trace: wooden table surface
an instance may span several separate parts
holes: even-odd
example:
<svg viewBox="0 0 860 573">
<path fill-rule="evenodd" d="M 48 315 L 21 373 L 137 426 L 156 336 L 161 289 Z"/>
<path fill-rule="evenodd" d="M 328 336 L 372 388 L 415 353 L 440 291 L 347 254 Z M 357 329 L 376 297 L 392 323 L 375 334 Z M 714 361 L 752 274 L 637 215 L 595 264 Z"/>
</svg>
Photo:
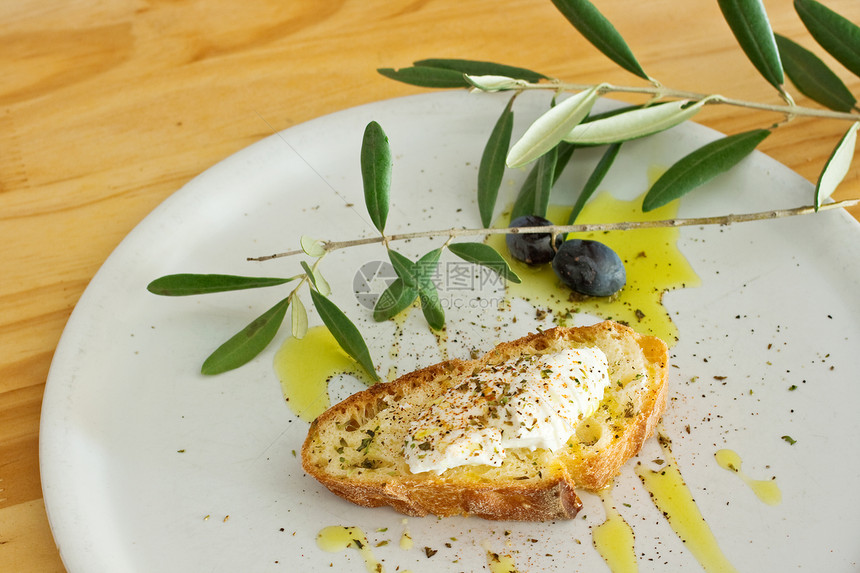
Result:
<svg viewBox="0 0 860 573">
<path fill-rule="evenodd" d="M 0 86 L 0 238 L 3 253 L 0 289 L 0 571 L 43 572 L 64 570 L 49 528 L 40 486 L 38 450 L 40 406 L 52 355 L 70 313 L 92 276 L 124 236 L 165 198 L 208 167 L 276 130 L 359 104 L 425 91 L 382 78 L 376 68 L 405 66 L 422 57 L 455 57 L 495 61 L 528 67 L 562 79 L 584 83 L 639 84 L 584 41 L 547 0 L 389 0 L 385 2 L 282 0 L 239 2 L 235 0 L 20 0 L 0 3 L 0 55 L 4 71 Z M 736 44 L 713 0 L 631 2 L 596 0 L 597 6 L 619 29 L 648 73 L 667 86 L 778 104 L 774 91 L 754 70 Z M 797 119 L 764 142 L 761 149 L 813 182 L 847 124 L 843 121 Z M 855 94 L 860 94 L 860 82 L 823 53 L 810 38 L 788 0 L 766 0 L 773 29 L 814 50 L 840 74 Z M 696 120 L 726 133 L 764 126 L 780 117 L 713 105 Z M 860 4 L 854 0 L 824 0 L 828 6 L 855 22 L 860 20 Z M 860 197 L 859 166 L 850 172 L 835 197 Z M 798 104 L 813 105 L 805 98 L 797 95 Z"/>
</svg>

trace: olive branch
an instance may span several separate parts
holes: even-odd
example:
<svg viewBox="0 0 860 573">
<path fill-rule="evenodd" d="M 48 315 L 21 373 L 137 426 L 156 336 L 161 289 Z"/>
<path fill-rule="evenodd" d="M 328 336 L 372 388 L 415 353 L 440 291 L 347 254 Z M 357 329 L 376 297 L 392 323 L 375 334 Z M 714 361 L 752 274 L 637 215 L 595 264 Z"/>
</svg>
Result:
<svg viewBox="0 0 860 573">
<path fill-rule="evenodd" d="M 242 366 L 263 351 L 276 335 L 290 309 L 292 335 L 301 339 L 308 327 L 307 312 L 298 291 L 307 285 L 314 308 L 341 347 L 378 381 L 371 354 L 358 328 L 328 296 L 332 290 L 320 271 L 320 262 L 332 251 L 365 244 L 382 243 L 398 276 L 380 296 L 372 315 L 375 321 L 388 320 L 418 300 L 428 325 L 438 331 L 446 322 L 432 278 L 444 248 L 462 260 L 489 268 L 507 281 L 520 282 L 501 254 L 482 242 L 453 242 L 456 237 L 499 234 L 549 233 L 553 235 L 594 231 L 699 225 L 719 225 L 808 214 L 857 204 L 860 199 L 826 202 L 851 168 L 860 116 L 857 101 L 842 81 L 816 54 L 773 32 L 761 0 L 718 0 L 723 16 L 747 57 L 785 104 L 776 105 L 742 101 L 717 95 L 668 88 L 645 72 L 616 28 L 587 0 L 552 0 L 557 9 L 588 41 L 620 67 L 647 82 L 647 86 L 587 85 L 568 83 L 521 67 L 463 59 L 424 59 L 400 69 L 378 69 L 381 75 L 419 87 L 466 89 L 482 93 L 511 92 L 511 96 L 490 133 L 482 155 L 476 186 L 482 229 L 452 229 L 401 234 L 385 234 L 390 198 L 392 161 L 388 138 L 380 125 L 373 121 L 365 128 L 361 152 L 361 170 L 366 209 L 380 236 L 346 241 L 326 241 L 302 236 L 299 249 L 248 259 L 255 261 L 305 254 L 314 262 L 301 261 L 302 273 L 286 278 L 204 274 L 171 274 L 152 281 L 146 288 L 157 295 L 180 296 L 277 286 L 299 280 L 291 292 L 214 351 L 202 364 L 203 374 L 216 374 Z M 784 120 L 758 129 L 723 137 L 690 152 L 670 167 L 644 194 L 642 212 L 652 210 L 678 199 L 739 163 L 776 129 L 799 116 L 851 121 L 821 170 L 810 205 L 797 208 L 699 218 L 604 224 L 576 224 L 576 219 L 613 164 L 624 142 L 657 134 L 691 119 L 707 105 L 728 105 L 782 114 Z M 581 190 L 565 225 L 532 227 L 490 228 L 505 169 L 533 164 L 513 204 L 511 220 L 523 215 L 545 216 L 553 187 L 577 148 L 603 146 L 603 155 Z M 816 43 L 854 75 L 860 76 L 860 28 L 815 0 L 794 0 L 795 10 Z M 532 122 L 520 139 L 511 143 L 516 96 L 528 90 L 550 90 L 554 95 L 550 109 Z M 447 237 L 445 243 L 413 261 L 391 248 L 391 242 L 421 237 Z M 646 102 L 594 115 L 591 110 L 601 96 L 614 92 L 649 96 Z M 797 91 L 825 108 L 798 107 L 785 84 L 787 75 Z"/>
</svg>

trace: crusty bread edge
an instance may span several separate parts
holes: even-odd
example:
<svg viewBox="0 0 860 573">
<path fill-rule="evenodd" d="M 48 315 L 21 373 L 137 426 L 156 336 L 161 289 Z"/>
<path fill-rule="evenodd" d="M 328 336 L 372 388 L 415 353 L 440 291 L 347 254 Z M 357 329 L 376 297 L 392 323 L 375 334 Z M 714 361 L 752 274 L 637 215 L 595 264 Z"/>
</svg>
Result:
<svg viewBox="0 0 860 573">
<path fill-rule="evenodd" d="M 646 400 L 633 422 L 625 425 L 623 432 L 614 437 L 610 445 L 601 451 L 599 456 L 585 456 L 579 459 L 566 458 L 562 461 L 572 480 L 577 486 L 592 492 L 598 491 L 608 486 L 627 461 L 639 452 L 643 444 L 653 433 L 664 412 L 667 403 L 668 387 L 668 350 L 665 342 L 656 337 L 636 334 L 637 341 L 648 361 L 649 374 L 655 381 L 656 392 L 646 394 Z"/>
</svg>

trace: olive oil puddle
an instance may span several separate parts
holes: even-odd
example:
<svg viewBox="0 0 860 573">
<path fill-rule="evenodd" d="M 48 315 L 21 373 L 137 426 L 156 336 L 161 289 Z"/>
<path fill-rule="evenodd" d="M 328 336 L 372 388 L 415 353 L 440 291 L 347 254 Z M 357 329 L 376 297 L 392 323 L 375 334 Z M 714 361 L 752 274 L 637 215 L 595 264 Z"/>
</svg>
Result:
<svg viewBox="0 0 860 573">
<path fill-rule="evenodd" d="M 328 388 L 329 381 L 335 376 L 345 374 L 352 376 L 365 383 L 369 383 L 368 376 L 358 364 L 342 350 L 326 326 L 318 326 L 309 329 L 303 338 L 288 337 L 277 353 L 274 360 L 274 367 L 281 384 L 282 392 L 289 408 L 302 420 L 310 422 L 331 406 Z"/>
<path fill-rule="evenodd" d="M 593 529 L 592 534 L 593 545 L 613 573 L 638 573 L 638 564 L 634 547 L 635 536 L 631 527 L 618 512 L 616 504 L 611 495 L 611 486 L 597 493 L 602 501 L 606 518 L 604 522 Z"/>
<path fill-rule="evenodd" d="M 692 495 L 681 474 L 677 463 L 671 451 L 671 440 L 660 433 L 658 440 L 665 459 L 665 465 L 655 471 L 637 464 L 636 472 L 655 505 L 664 515 L 671 527 L 707 573 L 738 573 L 722 552 L 713 533 L 705 521 Z"/>
<path fill-rule="evenodd" d="M 715 458 L 718 464 L 725 470 L 735 473 L 754 493 L 765 504 L 774 506 L 780 504 L 782 499 L 782 494 L 774 478 L 769 480 L 759 480 L 751 478 L 741 471 L 742 460 L 736 452 L 728 449 L 721 449 L 715 453 Z"/>
<path fill-rule="evenodd" d="M 511 556 L 497 553 L 487 549 L 486 555 L 487 559 L 488 567 L 491 573 L 519 573 L 517 567 Z"/>
<path fill-rule="evenodd" d="M 366 536 L 360 528 L 343 526 L 329 526 L 322 529 L 317 536 L 317 544 L 322 550 L 333 553 L 343 551 L 352 548 L 356 549 L 364 561 L 368 573 L 382 573 L 384 570 L 381 563 L 374 556 Z"/>
<path fill-rule="evenodd" d="M 626 266 L 627 284 L 612 297 L 583 297 L 575 294 L 560 283 L 549 264 L 533 267 L 515 260 L 507 252 L 504 235 L 493 235 L 486 241 L 503 255 L 522 280 L 520 284 L 508 283 L 508 296 L 521 297 L 537 307 L 547 307 L 555 313 L 556 321 L 563 324 L 564 319 L 582 311 L 627 324 L 642 333 L 658 336 L 672 346 L 678 339 L 678 331 L 662 303 L 663 293 L 674 289 L 699 286 L 700 280 L 677 246 L 680 229 L 662 228 L 571 234 L 570 238 L 598 240 L 614 249 Z M 631 201 L 618 200 L 605 191 L 589 200 L 576 223 L 606 223 L 671 219 L 677 215 L 677 201 L 647 213 L 641 211 L 642 196 Z M 546 217 L 557 224 L 565 224 L 572 207 L 550 206 Z M 509 224 L 509 215 L 505 215 L 494 224 L 500 228 Z"/>
</svg>

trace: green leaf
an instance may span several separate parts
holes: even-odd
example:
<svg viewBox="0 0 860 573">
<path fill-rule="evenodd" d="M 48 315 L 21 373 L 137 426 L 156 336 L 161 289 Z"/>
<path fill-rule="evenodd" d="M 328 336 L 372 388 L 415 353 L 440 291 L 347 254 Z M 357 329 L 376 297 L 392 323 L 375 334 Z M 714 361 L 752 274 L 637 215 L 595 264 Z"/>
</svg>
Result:
<svg viewBox="0 0 860 573">
<path fill-rule="evenodd" d="M 378 321 L 390 318 L 410 305 L 418 295 L 422 302 L 422 311 L 433 329 L 439 329 L 444 323 L 444 313 L 442 312 L 435 286 L 432 281 L 441 253 L 441 249 L 434 249 L 413 263 L 406 257 L 389 248 L 388 254 L 398 278 L 386 290 L 377 302 L 374 312 L 374 319 Z"/>
<path fill-rule="evenodd" d="M 310 290 L 312 301 L 321 319 L 343 350 L 361 365 L 374 381 L 378 381 L 379 377 L 375 369 L 367 346 L 358 329 L 338 307 L 335 303 L 316 291 Z"/>
<path fill-rule="evenodd" d="M 551 192 L 554 182 L 555 167 L 558 160 L 558 145 L 550 150 L 539 158 L 537 164 L 537 171 L 535 183 L 535 197 L 534 214 L 545 218 L 549 204 Z"/>
<path fill-rule="evenodd" d="M 414 269 L 416 280 L 416 284 L 419 290 L 423 289 L 428 284 L 432 286 L 432 282 L 438 266 L 438 262 L 441 254 L 441 249 L 434 249 L 423 256 L 414 264 Z"/>
<path fill-rule="evenodd" d="M 321 292 L 324 296 L 328 296 L 332 292 L 329 283 L 324 278 L 318 268 L 316 269 L 309 266 L 306 261 L 301 261 L 300 263 L 306 275 L 314 288 Z"/>
<path fill-rule="evenodd" d="M 379 297 L 373 311 L 373 317 L 375 321 L 380 322 L 387 320 L 395 316 L 404 310 L 412 304 L 418 296 L 418 291 L 414 288 L 406 286 L 401 278 L 397 277 Z"/>
<path fill-rule="evenodd" d="M 295 278 L 288 278 L 252 277 L 218 274 L 194 274 L 184 273 L 167 275 L 154 280 L 148 284 L 147 289 L 151 293 L 163 296 L 186 296 L 249 289 L 269 287 L 287 283 Z"/>
<path fill-rule="evenodd" d="M 618 31 L 597 9 L 592 3 L 586 0 L 553 0 L 553 4 L 565 17 L 588 41 L 609 58 L 624 69 L 646 80 L 650 79 L 638 62 L 630 49 Z"/>
<path fill-rule="evenodd" d="M 535 164 L 529 173 L 521 186 L 511 212 L 510 219 L 513 220 L 520 216 L 534 214 L 536 185 L 539 164 Z M 553 181 L 554 185 L 569 162 L 576 147 L 575 145 L 566 142 L 562 142 L 557 146 L 558 154 Z"/>
<path fill-rule="evenodd" d="M 835 190 L 844 178 L 848 171 L 854 155 L 857 131 L 860 126 L 860 122 L 855 122 L 844 135 L 832 153 L 819 177 L 816 187 L 814 201 L 815 208 L 817 211 L 823 200 L 829 197 Z"/>
<path fill-rule="evenodd" d="M 300 298 L 297 296 L 292 296 L 291 319 L 291 333 L 295 338 L 300 339 L 307 333 L 308 327 L 308 318 L 306 309 Z"/>
<path fill-rule="evenodd" d="M 838 76 L 821 60 L 815 54 L 786 37 L 776 34 L 776 39 L 786 73 L 799 92 L 822 105 L 836 111 L 847 112 L 852 110 L 857 101 L 850 91 Z"/>
<path fill-rule="evenodd" d="M 766 129 L 758 129 L 726 137 L 707 144 L 684 157 L 669 168 L 652 186 L 643 200 L 642 210 L 646 212 L 662 206 L 696 188 L 722 173 L 729 170 L 752 152 L 771 132 Z"/>
<path fill-rule="evenodd" d="M 392 161 L 388 138 L 380 125 L 372 120 L 366 127 L 363 138 L 360 156 L 361 169 L 366 207 L 372 221 L 381 234 L 384 230 L 389 208 L 389 200 L 391 180 Z"/>
<path fill-rule="evenodd" d="M 406 286 L 415 288 L 417 285 L 417 278 L 415 268 L 415 263 L 403 255 L 391 249 L 388 250 L 388 255 L 397 276 L 403 281 Z"/>
<path fill-rule="evenodd" d="M 535 83 L 543 79 L 549 79 L 545 75 L 523 68 L 490 62 L 460 59 L 426 59 L 414 62 L 415 67 L 426 67 L 453 70 L 465 75 L 476 76 L 492 75 L 509 77 Z"/>
<path fill-rule="evenodd" d="M 316 287 L 315 278 L 313 271 L 306 261 L 300 261 L 300 265 L 301 265 L 306 275 L 314 287 Z"/>
<path fill-rule="evenodd" d="M 514 115 L 512 109 L 514 98 L 511 98 L 495 125 L 483 151 L 478 173 L 477 194 L 478 205 L 482 223 L 484 227 L 489 227 L 492 222 L 492 218 L 505 169 L 505 159 L 510 145 Z"/>
<path fill-rule="evenodd" d="M 203 375 L 216 375 L 234 369 L 247 363 L 265 349 L 274 337 L 283 321 L 291 299 L 287 297 L 276 304 L 215 350 L 204 362 L 201 369 Z"/>
<path fill-rule="evenodd" d="M 445 323 L 444 311 L 435 286 L 432 282 L 423 285 L 419 291 L 422 312 L 429 326 L 435 330 L 439 330 L 443 328 Z"/>
<path fill-rule="evenodd" d="M 537 119 L 526 131 L 519 141 L 514 144 L 507 157 L 507 164 L 511 167 L 518 167 L 526 164 L 536 159 L 558 145 L 567 134 L 586 117 L 599 96 L 599 91 L 603 86 L 595 86 L 590 89 L 576 94 L 568 98 L 551 108 Z"/>
<path fill-rule="evenodd" d="M 441 249 L 434 249 L 423 256 L 414 264 L 418 294 L 421 304 L 422 312 L 431 328 L 438 330 L 444 326 L 444 312 L 433 280 L 441 253 Z"/>
<path fill-rule="evenodd" d="M 415 66 L 397 69 L 387 68 L 381 68 L 376 71 L 384 76 L 411 85 L 428 88 L 467 88 L 471 85 L 465 78 L 463 73 L 455 70 L 424 66 Z"/>
<path fill-rule="evenodd" d="M 484 243 L 470 242 L 464 242 L 462 243 L 453 243 L 448 246 L 449 250 L 454 254 L 465 261 L 480 265 L 488 268 L 506 280 L 519 284 L 522 281 L 510 267 L 505 259 L 492 247 Z"/>
<path fill-rule="evenodd" d="M 696 102 L 685 100 L 675 101 L 642 108 L 636 108 L 601 119 L 581 123 L 563 137 L 565 141 L 582 145 L 591 145 L 612 143 L 640 138 L 666 130 L 688 120 L 697 114 L 707 102 L 707 98 Z"/>
<path fill-rule="evenodd" d="M 775 87 L 781 91 L 784 80 L 783 70 L 779 53 L 765 9 L 761 0 L 717 0 L 726 21 L 744 52 L 762 76 Z"/>
<path fill-rule="evenodd" d="M 838 61 L 855 75 L 860 77 L 860 28 L 846 18 L 813 0 L 795 0 L 794 4 L 796 12 L 816 42 Z"/>
<path fill-rule="evenodd" d="M 568 226 L 574 224 L 576 219 L 580 214 L 586 203 L 597 189 L 612 165 L 621 147 L 622 143 L 614 143 L 609 146 L 601 158 L 586 182 L 575 203 L 567 221 Z"/>
<path fill-rule="evenodd" d="M 305 235 L 300 237 L 300 245 L 303 251 L 311 257 L 318 258 L 326 254 L 326 250 L 322 241 Z"/>
</svg>

